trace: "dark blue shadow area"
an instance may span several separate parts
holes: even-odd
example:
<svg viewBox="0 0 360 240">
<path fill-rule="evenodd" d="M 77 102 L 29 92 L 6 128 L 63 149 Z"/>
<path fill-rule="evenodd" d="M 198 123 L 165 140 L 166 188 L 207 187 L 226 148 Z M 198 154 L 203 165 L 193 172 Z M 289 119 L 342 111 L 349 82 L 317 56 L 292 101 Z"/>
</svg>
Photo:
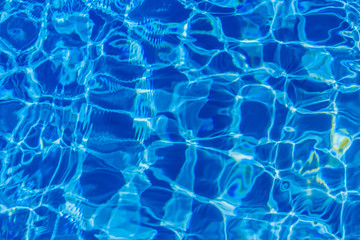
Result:
<svg viewBox="0 0 360 240">
<path fill-rule="evenodd" d="M 156 151 L 158 158 L 158 159 L 155 164 L 151 165 L 156 169 L 160 169 L 161 170 L 163 175 L 173 180 L 175 180 L 181 170 L 182 167 L 186 159 L 185 154 L 185 152 L 187 148 L 187 146 L 183 144 L 174 144 L 173 146 L 157 149 Z"/>
<path fill-rule="evenodd" d="M 317 15 L 313 14 L 315 15 L 310 15 L 306 16 L 306 23 L 305 27 L 307 39 L 311 41 L 322 41 L 326 40 L 330 37 L 331 31 L 332 30 L 340 26 L 340 25 L 343 20 L 334 15 L 330 15 L 320 14 Z"/>
<path fill-rule="evenodd" d="M 221 156 L 217 154 L 209 152 L 198 150 L 197 153 L 197 159 L 195 169 L 195 174 L 194 191 L 195 193 L 208 198 L 216 198 L 219 193 L 219 180 L 223 165 L 221 160 Z"/>
<path fill-rule="evenodd" d="M 222 52 L 213 57 L 209 65 L 209 66 L 213 72 L 214 71 L 218 73 L 232 72 L 236 72 L 240 73 L 242 71 L 234 65 L 232 56 L 228 53 L 224 52 Z"/>
<path fill-rule="evenodd" d="M 93 111 L 92 118 L 91 116 L 94 131 L 92 132 L 94 133 L 98 132 L 99 133 L 113 135 L 117 137 L 122 139 L 127 138 L 133 138 L 135 134 L 135 130 L 133 127 L 133 119 L 130 115 L 119 113 L 107 111 L 98 110 Z M 97 134 L 93 134 L 90 136 L 97 136 Z"/>
<path fill-rule="evenodd" d="M 284 182 L 279 180 L 275 180 L 274 185 L 272 196 L 275 201 L 276 201 L 278 210 L 280 212 L 287 212 L 291 211 L 292 208 L 291 203 L 291 198 L 290 193 L 288 190 L 289 182 Z"/>
<path fill-rule="evenodd" d="M 268 202 L 273 182 L 274 181 L 272 177 L 267 173 L 264 173 L 258 177 L 257 178 L 254 185 L 253 185 L 251 190 L 244 199 L 242 199 L 243 204 L 242 207 L 251 207 L 255 208 L 260 211 L 263 210 L 268 209 Z"/>
<path fill-rule="evenodd" d="M 219 50 L 223 49 L 223 43 L 221 42 L 214 36 L 206 34 L 192 34 L 191 36 L 195 39 L 196 39 L 194 43 L 197 47 L 207 50 Z"/>
<path fill-rule="evenodd" d="M 263 104 L 259 102 L 251 101 L 247 101 L 241 104 L 241 117 L 240 130 L 244 135 L 251 136 L 258 139 L 262 138 L 267 136 L 268 129 L 271 123 L 270 113 L 267 107 Z"/>
<path fill-rule="evenodd" d="M 100 204 L 105 203 L 112 198 L 114 194 L 118 192 L 121 187 L 125 184 L 125 180 L 123 176 L 120 172 L 112 172 L 108 170 L 98 170 L 94 169 L 91 171 L 84 171 L 81 176 L 80 181 L 80 185 L 83 190 L 82 195 L 86 198 L 95 203 Z"/>
<path fill-rule="evenodd" d="M 157 233 L 153 239 L 156 240 L 177 240 L 178 238 L 177 234 L 170 230 L 166 228 L 165 228 L 160 227 L 156 229 L 157 231 Z"/>
<path fill-rule="evenodd" d="M 293 149 L 293 145 L 288 143 L 282 143 L 278 145 L 277 151 L 277 155 L 276 164 L 275 163 L 276 168 L 280 170 L 290 168 L 292 165 L 293 158 L 292 157 Z"/>
<path fill-rule="evenodd" d="M 214 239 L 224 239 L 224 229 L 223 216 L 219 210 L 215 207 L 209 204 L 206 204 L 195 201 L 193 204 L 193 208 L 192 212 L 193 212 L 188 229 L 187 228 L 187 233 L 192 234 L 196 234 L 196 236 L 185 237 L 185 239 L 190 240 L 196 240 L 200 239 L 204 240 L 206 239 L 210 240 Z"/>
<path fill-rule="evenodd" d="M 56 66 L 55 64 L 50 61 L 46 61 L 38 67 L 35 71 L 38 81 L 41 83 L 42 89 L 45 93 L 54 93 L 56 88 L 60 81 L 60 74 L 62 66 L 60 65 Z"/>
<path fill-rule="evenodd" d="M 173 67 L 165 67 L 167 68 L 157 69 L 159 70 L 154 70 L 150 79 L 153 88 L 156 89 L 161 89 L 165 91 L 172 92 L 173 92 L 175 86 L 180 83 L 188 81 L 186 75 L 182 73 L 177 69 Z"/>
<path fill-rule="evenodd" d="M 141 202 L 144 207 L 150 209 L 151 212 L 158 218 L 162 218 L 165 212 L 164 211 L 166 203 L 170 200 L 172 196 L 172 192 L 167 189 L 164 189 L 160 187 L 150 187 L 142 193 L 141 198 Z"/>
</svg>

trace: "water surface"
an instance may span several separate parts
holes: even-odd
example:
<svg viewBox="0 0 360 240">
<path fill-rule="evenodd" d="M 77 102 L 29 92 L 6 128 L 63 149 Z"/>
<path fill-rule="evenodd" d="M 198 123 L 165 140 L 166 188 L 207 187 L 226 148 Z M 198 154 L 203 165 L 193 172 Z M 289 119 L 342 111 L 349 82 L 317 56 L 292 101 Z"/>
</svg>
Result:
<svg viewBox="0 0 360 240">
<path fill-rule="evenodd" d="M 171 240 L 268 239 L 360 239 L 359 159 L 360 97 L 359 4 L 352 0 L 142 0 L 50 0 L 3 1 L 0 7 L 0 239 L 145 239 Z"/>
</svg>

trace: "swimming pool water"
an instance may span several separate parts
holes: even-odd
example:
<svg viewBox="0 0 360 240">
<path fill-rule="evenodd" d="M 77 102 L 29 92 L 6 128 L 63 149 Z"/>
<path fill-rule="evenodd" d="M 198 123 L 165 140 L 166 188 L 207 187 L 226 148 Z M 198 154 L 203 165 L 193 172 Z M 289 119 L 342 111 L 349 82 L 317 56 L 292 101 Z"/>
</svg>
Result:
<svg viewBox="0 0 360 240">
<path fill-rule="evenodd" d="M 360 4 L 354 0 L 25 0 L 0 0 L 0 239 L 66 239 L 205 240 L 342 239 L 351 240 L 360 239 L 360 32 Z"/>
</svg>

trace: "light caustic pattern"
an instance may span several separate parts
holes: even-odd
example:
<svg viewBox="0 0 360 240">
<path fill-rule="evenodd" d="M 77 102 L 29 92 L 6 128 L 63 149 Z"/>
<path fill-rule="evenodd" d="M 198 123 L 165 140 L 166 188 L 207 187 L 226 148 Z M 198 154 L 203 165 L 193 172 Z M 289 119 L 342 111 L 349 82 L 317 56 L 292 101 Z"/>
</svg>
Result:
<svg viewBox="0 0 360 240">
<path fill-rule="evenodd" d="M 360 57 L 359 45 L 360 7 L 356 0 L 271 0 L 105 0 L 51 1 L 47 0 L 9 1 L 1 0 L 0 8 L 0 239 L 162 239 L 214 240 L 228 239 L 360 239 L 360 233 L 360 138 L 360 89 L 359 85 Z"/>
</svg>

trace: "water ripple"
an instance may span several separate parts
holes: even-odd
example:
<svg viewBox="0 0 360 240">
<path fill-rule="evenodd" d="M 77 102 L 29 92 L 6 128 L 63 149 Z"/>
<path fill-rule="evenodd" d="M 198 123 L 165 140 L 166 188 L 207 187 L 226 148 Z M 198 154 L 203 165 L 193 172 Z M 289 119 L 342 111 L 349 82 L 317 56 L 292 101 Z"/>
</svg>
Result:
<svg viewBox="0 0 360 240">
<path fill-rule="evenodd" d="M 0 239 L 7 239 L 217 239 L 360 239 L 359 220 L 359 124 L 360 119 L 359 52 L 360 5 L 354 1 L 345 0 L 329 1 L 234 0 L 230 1 L 201 0 L 54 0 L 40 0 L 22 1 L 0 1 Z"/>
</svg>

